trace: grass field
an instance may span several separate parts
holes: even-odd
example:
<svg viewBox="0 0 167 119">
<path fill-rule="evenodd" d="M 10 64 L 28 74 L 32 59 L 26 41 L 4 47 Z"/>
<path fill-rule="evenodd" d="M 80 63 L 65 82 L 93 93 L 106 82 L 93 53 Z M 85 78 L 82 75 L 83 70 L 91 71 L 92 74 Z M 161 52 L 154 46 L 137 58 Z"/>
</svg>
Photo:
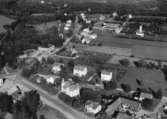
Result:
<svg viewBox="0 0 167 119">
<path fill-rule="evenodd" d="M 96 40 L 103 43 L 103 45 L 112 46 L 126 47 L 130 48 L 135 45 L 139 45 L 150 46 L 163 47 L 167 47 L 167 43 L 165 42 L 149 41 L 143 40 L 129 39 L 125 38 L 121 38 L 115 37 L 116 36 L 112 33 L 108 31 L 109 32 L 105 31 L 104 32 L 97 30 L 94 31 L 98 34 L 98 39 Z"/>
<path fill-rule="evenodd" d="M 108 31 L 101 32 L 103 31 L 96 31 L 96 32 L 98 35 L 98 39 L 95 41 L 92 42 L 100 42 L 104 45 L 102 46 L 107 46 L 111 47 L 112 46 L 122 48 L 127 48 L 131 49 L 131 53 L 136 57 L 138 57 L 146 59 L 161 60 L 167 60 L 167 42 L 150 41 L 142 40 L 130 39 L 124 38 L 120 38 L 113 36 L 115 35 Z"/>
<path fill-rule="evenodd" d="M 131 88 L 134 90 L 140 87 L 141 88 L 143 88 L 147 90 L 150 88 L 154 90 L 154 91 L 158 91 L 156 90 L 162 89 L 163 91 L 163 93 L 166 97 L 167 95 L 167 90 L 166 92 L 167 87 L 167 83 L 164 78 L 164 74 L 160 71 L 156 70 L 140 69 L 135 68 L 131 68 L 129 69 L 128 69 L 124 77 L 120 80 L 119 84 L 124 83 L 131 85 Z M 142 85 L 140 86 L 137 84 L 136 79 L 140 80 L 142 83 Z"/>
<path fill-rule="evenodd" d="M 2 27 L 7 24 L 12 24 L 10 23 L 14 22 L 14 20 L 1 15 L 0 16 L 0 32 L 4 32 L 6 30 Z"/>
<path fill-rule="evenodd" d="M 38 111 L 38 116 L 43 115 L 47 118 L 45 119 L 67 119 L 62 113 L 48 106 L 44 106 L 46 107 L 41 107 L 43 108 Z"/>
</svg>

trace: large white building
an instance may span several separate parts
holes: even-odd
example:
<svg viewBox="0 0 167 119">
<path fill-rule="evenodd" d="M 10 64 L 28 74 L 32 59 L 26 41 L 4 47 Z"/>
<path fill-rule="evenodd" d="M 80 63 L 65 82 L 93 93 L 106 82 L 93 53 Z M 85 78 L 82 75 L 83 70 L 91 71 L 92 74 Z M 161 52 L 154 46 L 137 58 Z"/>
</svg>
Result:
<svg viewBox="0 0 167 119">
<path fill-rule="evenodd" d="M 76 65 L 75 67 L 74 65 L 73 74 L 74 75 L 79 77 L 86 76 L 88 72 L 88 68 L 86 66 Z"/>
<path fill-rule="evenodd" d="M 108 71 L 104 70 L 101 72 L 101 80 L 104 81 L 111 81 L 113 77 L 113 72 Z"/>
<path fill-rule="evenodd" d="M 85 107 L 86 112 L 89 113 L 96 114 L 101 111 L 102 107 L 99 103 L 95 102 L 89 100 L 89 101 L 86 102 Z"/>
<path fill-rule="evenodd" d="M 63 78 L 61 85 L 61 92 L 62 92 L 67 95 L 71 97 L 75 97 L 79 95 L 80 95 L 80 88 L 79 84 L 74 83 L 72 80 L 64 81 L 64 80 Z"/>
<path fill-rule="evenodd" d="M 24 51 L 24 54 L 19 56 L 18 59 L 19 59 L 34 58 L 38 60 L 40 62 L 42 62 L 43 59 L 47 60 L 48 57 L 55 53 L 56 49 L 55 46 L 51 45 L 53 46 L 51 46 L 48 48 L 42 47 L 38 47 L 37 50 L 33 49 L 31 49 Z"/>
</svg>

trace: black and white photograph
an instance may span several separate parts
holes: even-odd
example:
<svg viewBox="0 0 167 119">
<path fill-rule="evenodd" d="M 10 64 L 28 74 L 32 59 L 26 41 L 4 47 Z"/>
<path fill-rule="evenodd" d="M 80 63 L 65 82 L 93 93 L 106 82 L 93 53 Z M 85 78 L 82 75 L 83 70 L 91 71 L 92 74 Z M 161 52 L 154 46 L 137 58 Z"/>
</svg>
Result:
<svg viewBox="0 0 167 119">
<path fill-rule="evenodd" d="M 167 119 L 167 0 L 0 0 L 0 119 Z"/>
</svg>

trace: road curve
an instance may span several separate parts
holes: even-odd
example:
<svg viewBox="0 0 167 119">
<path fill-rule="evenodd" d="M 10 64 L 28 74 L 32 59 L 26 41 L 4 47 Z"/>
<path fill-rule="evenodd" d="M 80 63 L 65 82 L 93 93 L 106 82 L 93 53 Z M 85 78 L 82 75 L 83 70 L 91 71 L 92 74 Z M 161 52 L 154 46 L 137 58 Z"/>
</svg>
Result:
<svg viewBox="0 0 167 119">
<path fill-rule="evenodd" d="M 16 74 L 11 74 L 13 75 L 6 76 L 7 79 L 14 80 L 28 88 L 33 90 L 37 90 L 41 97 L 41 99 L 44 103 L 61 112 L 68 118 L 66 119 L 94 119 L 92 118 L 91 118 L 74 109 L 67 105 L 57 98 L 57 96 L 51 95 L 44 90 L 38 86 L 30 82 L 21 76 Z"/>
</svg>

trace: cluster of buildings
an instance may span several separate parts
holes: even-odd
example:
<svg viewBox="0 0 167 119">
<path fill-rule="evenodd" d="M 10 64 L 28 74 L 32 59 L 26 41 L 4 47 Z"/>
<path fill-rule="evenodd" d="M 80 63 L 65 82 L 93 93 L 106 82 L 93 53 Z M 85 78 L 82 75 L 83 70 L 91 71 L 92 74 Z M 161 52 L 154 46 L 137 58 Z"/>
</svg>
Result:
<svg viewBox="0 0 167 119">
<path fill-rule="evenodd" d="M 86 101 L 84 105 L 84 110 L 86 113 L 96 115 L 102 112 L 103 110 L 107 117 L 115 119 L 161 119 L 160 117 L 164 116 L 164 114 L 161 114 L 156 108 L 158 108 L 159 107 L 155 107 L 155 109 L 153 109 L 158 111 L 150 111 L 143 109 L 141 104 L 144 99 L 150 99 L 152 100 L 154 98 L 152 94 L 148 93 L 141 92 L 140 95 L 134 96 L 133 98 L 123 97 L 119 97 L 111 103 L 108 105 L 107 105 L 105 110 L 103 109 L 104 105 L 99 102 L 94 101 L 90 100 Z M 79 83 L 74 82 L 73 79 L 69 79 L 62 79 L 61 86 L 61 92 L 67 95 L 71 98 L 75 98 L 80 96 L 80 91 L 82 87 Z M 73 75 L 79 77 L 79 78 L 84 77 L 89 73 L 89 69 L 87 66 L 79 65 L 75 65 L 73 69 Z M 100 80 L 103 82 L 109 82 L 113 80 L 113 72 L 106 70 L 102 70 L 100 76 Z M 61 68 L 62 64 L 54 64 L 52 71 L 56 74 L 61 71 Z M 163 106 L 160 107 L 163 108 L 164 111 L 165 109 L 165 102 Z"/>
<path fill-rule="evenodd" d="M 155 106 L 155 108 L 151 111 L 145 110 L 142 106 L 141 101 L 140 101 L 125 97 L 119 97 L 112 102 L 113 103 L 108 104 L 106 108 L 104 109 L 102 104 L 96 102 L 90 101 L 89 100 L 86 104 L 85 102 L 85 108 L 86 112 L 92 114 L 97 115 L 103 111 L 104 114 L 105 112 L 105 118 L 114 119 L 165 119 L 167 116 L 165 112 L 165 110 L 167 103 L 163 101 L 165 99 L 161 99 L 161 102 L 160 100 L 159 105 Z M 144 98 L 142 95 L 139 97 Z M 147 99 L 146 96 L 145 99 Z"/>
<path fill-rule="evenodd" d="M 91 28 L 86 28 L 82 30 L 79 36 L 79 40 L 80 40 L 82 44 L 89 44 L 92 40 L 96 40 L 97 36 L 97 35 L 95 32 L 94 34 L 92 30 L 89 29 Z"/>
<path fill-rule="evenodd" d="M 104 105 L 100 102 L 93 101 L 91 100 L 87 100 L 84 105 L 84 111 L 87 113 L 95 115 L 103 111 L 106 115 L 108 118 L 115 119 L 161 119 L 161 118 L 163 114 L 160 116 L 159 112 L 149 112 L 143 109 L 141 104 L 144 99 L 148 99 L 152 100 L 153 99 L 153 95 L 152 94 L 144 93 L 143 92 L 138 96 L 136 96 L 132 98 L 122 97 L 116 97 L 118 98 L 111 103 L 106 105 L 104 110 Z M 65 67 L 65 65 L 60 63 L 54 63 L 51 69 L 52 75 L 48 75 L 36 74 L 41 78 L 36 78 L 37 83 L 42 83 L 40 82 L 44 79 L 47 83 L 48 84 L 55 84 L 55 83 L 58 78 L 61 79 L 61 85 L 60 92 L 70 97 L 71 98 L 75 98 L 80 96 L 80 91 L 82 87 L 82 85 L 81 84 L 76 82 L 70 77 L 67 79 L 62 79 L 59 75 L 62 70 L 62 67 Z M 55 47 L 51 46 L 50 48 L 43 48 L 39 47 L 37 51 L 35 50 L 34 50 L 23 55 L 18 58 L 23 59 L 28 57 L 30 57 L 37 58 L 41 63 L 43 58 L 46 59 L 51 54 L 56 51 Z M 95 24 L 94 29 L 102 29 L 102 30 L 106 29 L 116 33 L 120 33 L 121 32 L 123 28 L 122 28 L 126 23 L 122 25 L 118 22 L 109 22 L 104 18 L 100 18 L 102 19 L 100 23 Z M 79 40 L 84 44 L 89 44 L 92 40 L 96 40 L 98 36 L 94 33 L 92 29 L 88 27 L 82 29 L 79 33 Z M 75 65 L 72 72 L 71 76 L 75 76 L 79 79 L 85 79 L 82 77 L 85 77 L 90 80 L 93 78 L 87 77 L 86 77 L 90 72 L 88 67 L 87 66 L 79 65 Z M 115 72 L 107 70 L 102 70 L 101 69 L 99 78 L 101 82 L 103 82 L 108 83 L 113 81 L 115 76 Z M 73 25 L 72 21 L 71 20 L 67 20 L 64 26 L 64 34 L 68 34 L 72 31 Z M 80 16 L 85 23 L 87 24 L 91 24 L 91 21 L 89 20 L 88 19 L 84 13 L 81 13 Z M 142 25 L 140 25 L 139 30 L 136 31 L 136 35 L 141 36 L 139 37 L 144 37 L 144 34 Z M 77 54 L 77 52 L 74 47 L 72 50 L 72 54 Z M 113 13 L 113 18 L 117 17 L 118 15 L 117 13 Z M 133 17 L 132 15 L 128 15 L 128 19 L 126 22 Z M 0 80 L 0 85 L 2 85 L 4 80 Z M 166 109 L 167 111 L 165 104 L 164 105 L 164 110 Z"/>
<path fill-rule="evenodd" d="M 40 62 L 44 61 L 42 60 L 44 59 L 48 60 L 46 59 L 53 54 L 57 53 L 56 52 L 56 50 L 55 46 L 51 45 L 53 46 L 48 47 L 50 48 L 39 47 L 36 49 L 31 49 L 24 51 L 24 54 L 19 56 L 18 59 L 19 60 L 23 60 L 29 58 L 34 58 L 38 60 Z"/>
</svg>

